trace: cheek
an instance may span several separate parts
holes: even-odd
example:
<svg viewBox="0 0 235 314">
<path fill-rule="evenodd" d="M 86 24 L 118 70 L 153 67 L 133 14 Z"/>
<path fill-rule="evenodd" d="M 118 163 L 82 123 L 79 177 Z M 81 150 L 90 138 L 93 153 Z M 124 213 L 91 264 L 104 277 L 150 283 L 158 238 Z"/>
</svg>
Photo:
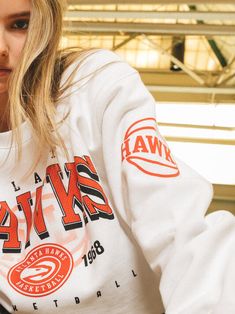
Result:
<svg viewBox="0 0 235 314">
<path fill-rule="evenodd" d="M 27 34 L 22 34 L 19 36 L 14 38 L 11 42 L 11 50 L 12 56 L 15 62 L 17 62 L 17 61 L 20 56 L 24 46 L 26 39 Z"/>
</svg>

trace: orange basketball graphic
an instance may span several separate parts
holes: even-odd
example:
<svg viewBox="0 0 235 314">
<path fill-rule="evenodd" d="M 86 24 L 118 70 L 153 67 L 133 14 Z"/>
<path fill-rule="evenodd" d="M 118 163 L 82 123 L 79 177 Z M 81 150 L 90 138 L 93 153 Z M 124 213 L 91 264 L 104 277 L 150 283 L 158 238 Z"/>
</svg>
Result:
<svg viewBox="0 0 235 314">
<path fill-rule="evenodd" d="M 153 176 L 160 177 L 175 177 L 179 175 L 179 170 L 163 137 L 159 134 L 157 129 L 156 120 L 150 117 L 150 118 L 141 119 L 132 124 L 127 130 L 125 134 L 124 140 L 122 144 L 121 152 L 123 161 L 125 160 L 129 163 L 134 166 L 138 169 L 146 174 Z"/>
</svg>

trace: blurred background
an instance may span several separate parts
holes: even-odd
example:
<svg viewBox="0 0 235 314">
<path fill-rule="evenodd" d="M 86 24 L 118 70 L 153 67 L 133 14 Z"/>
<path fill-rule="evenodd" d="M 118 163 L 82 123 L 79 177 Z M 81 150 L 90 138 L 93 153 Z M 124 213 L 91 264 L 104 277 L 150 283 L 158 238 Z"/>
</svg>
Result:
<svg viewBox="0 0 235 314">
<path fill-rule="evenodd" d="M 161 132 L 167 140 L 174 154 L 186 162 L 213 183 L 215 192 L 209 211 L 224 209 L 235 213 L 235 0 L 225 0 L 121 0 L 68 0 L 68 10 L 65 17 L 64 35 L 61 43 L 62 47 L 77 46 L 86 48 L 97 47 L 113 50 L 139 71 L 143 81 L 156 100 L 157 114 L 157 119 Z"/>
</svg>

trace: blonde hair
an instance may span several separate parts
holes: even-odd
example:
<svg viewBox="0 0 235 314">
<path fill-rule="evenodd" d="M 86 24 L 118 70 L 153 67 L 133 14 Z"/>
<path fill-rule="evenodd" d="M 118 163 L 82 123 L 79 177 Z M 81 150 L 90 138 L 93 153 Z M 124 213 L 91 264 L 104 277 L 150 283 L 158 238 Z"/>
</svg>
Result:
<svg viewBox="0 0 235 314">
<path fill-rule="evenodd" d="M 18 66 L 16 67 L 9 83 L 9 113 L 10 127 L 13 131 L 13 140 L 18 144 L 18 158 L 20 158 L 22 153 L 22 141 L 19 127 L 23 121 L 28 120 L 31 124 L 41 147 L 47 146 L 50 150 L 54 151 L 55 147 L 59 145 L 66 150 L 62 139 L 57 131 L 57 126 L 55 122 L 56 108 L 56 102 L 58 102 L 66 89 L 69 88 L 69 81 L 66 86 L 60 87 L 61 76 L 64 71 L 75 59 L 91 50 L 79 50 L 75 51 L 65 50 L 59 50 L 59 46 L 62 34 L 63 16 L 67 3 L 63 0 L 32 0 L 32 8 L 31 15 L 27 37 Z"/>
</svg>

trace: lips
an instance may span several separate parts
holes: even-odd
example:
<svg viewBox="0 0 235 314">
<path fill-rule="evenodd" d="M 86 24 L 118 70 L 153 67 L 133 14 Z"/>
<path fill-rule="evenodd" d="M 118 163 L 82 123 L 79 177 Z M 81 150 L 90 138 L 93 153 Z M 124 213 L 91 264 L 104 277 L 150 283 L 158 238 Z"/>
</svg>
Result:
<svg viewBox="0 0 235 314">
<path fill-rule="evenodd" d="M 0 77 L 3 77 L 8 75 L 12 72 L 10 71 L 12 70 L 4 68 L 0 68 Z"/>
</svg>

